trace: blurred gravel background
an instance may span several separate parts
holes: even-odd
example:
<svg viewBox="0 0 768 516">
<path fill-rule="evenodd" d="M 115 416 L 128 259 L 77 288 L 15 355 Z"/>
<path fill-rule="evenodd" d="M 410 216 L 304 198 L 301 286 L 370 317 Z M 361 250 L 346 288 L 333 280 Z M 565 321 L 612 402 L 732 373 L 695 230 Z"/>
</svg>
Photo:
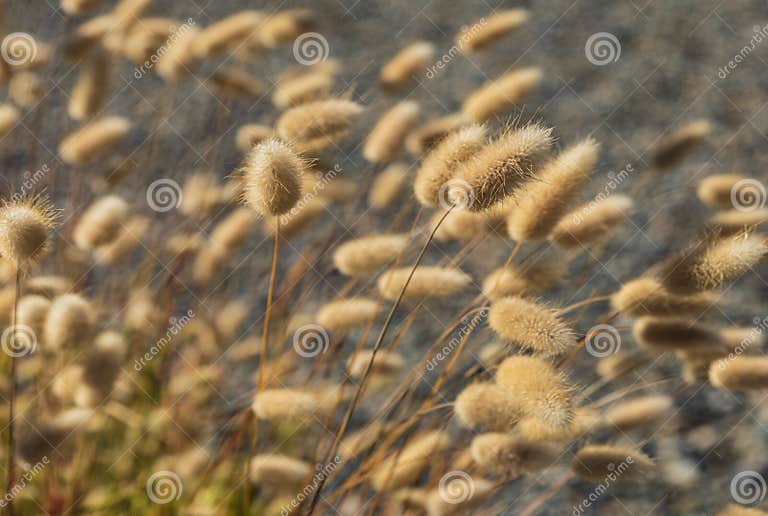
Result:
<svg viewBox="0 0 768 516">
<path fill-rule="evenodd" d="M 768 39 L 756 44 L 747 57 L 723 78 L 720 72 L 768 21 L 768 4 L 763 0 L 544 0 L 540 1 L 450 0 L 317 0 L 274 2 L 239 0 L 155 0 L 149 12 L 205 25 L 246 7 L 270 11 L 306 6 L 318 14 L 317 29 L 329 42 L 330 56 L 344 63 L 338 92 L 348 91 L 370 108 L 354 139 L 359 141 L 377 115 L 399 98 L 417 99 L 426 114 L 437 116 L 458 110 L 464 96 L 485 81 L 514 67 L 536 65 L 544 68 L 544 84 L 516 114 L 523 120 L 538 118 L 555 127 L 560 146 L 592 134 L 604 146 L 600 166 L 592 184 L 593 194 L 603 190 L 613 173 L 631 166 L 633 171 L 615 191 L 632 195 L 639 211 L 604 251 L 578 258 L 573 278 L 583 288 L 555 294 L 553 301 L 564 304 L 615 289 L 621 281 L 634 277 L 672 249 L 682 248 L 701 228 L 709 213 L 695 198 L 696 181 L 713 172 L 739 171 L 766 181 L 765 158 L 768 130 Z M 179 86 L 172 109 L 162 101 L 164 85 L 155 75 L 137 79 L 128 64 L 117 73 L 109 113 L 131 116 L 141 126 L 123 153 L 135 167 L 121 189 L 125 196 L 140 202 L 152 177 L 170 177 L 180 179 L 203 167 L 205 157 L 222 178 L 236 168 L 240 158 L 234 147 L 234 130 L 244 122 L 273 123 L 277 113 L 267 98 L 256 104 L 225 102 L 212 96 L 203 83 L 193 79 Z M 699 476 L 692 485 L 676 487 L 660 480 L 646 488 L 613 488 L 601 500 L 597 514 L 711 514 L 731 501 L 728 487 L 733 474 L 746 468 L 766 471 L 766 416 L 751 408 L 757 400 L 681 386 L 676 395 L 687 420 L 670 445 L 699 466 Z M 401 47 L 420 38 L 436 43 L 439 56 L 450 51 L 457 29 L 499 8 L 528 7 L 533 15 L 529 23 L 490 49 L 467 58 L 458 54 L 432 78 L 420 77 L 417 85 L 393 98 L 380 93 L 376 85 L 379 67 Z M 62 198 L 71 182 L 54 152 L 61 135 L 74 127 L 64 114 L 66 96 L 76 76 L 73 64 L 57 58 L 46 79 L 47 97 L 3 147 L 0 184 L 18 185 L 23 171 L 46 164 L 55 172 L 46 180 L 55 197 Z M 24 31 L 56 44 L 77 22 L 64 17 L 55 0 L 7 0 L 6 32 Z M 649 170 L 653 147 L 676 126 L 702 116 L 715 124 L 714 134 L 678 167 L 662 173 Z M 708 315 L 717 322 L 745 324 L 765 315 L 768 272 L 762 267 L 728 292 L 724 309 Z M 339 239 L 360 235 L 391 220 L 391 214 L 353 214 L 348 211 L 327 216 L 327 224 L 339 224 Z M 513 482 L 503 490 L 493 507 L 509 515 L 544 491 L 553 478 L 544 475 L 538 484 L 524 488 Z M 499 240 L 470 255 L 462 266 L 479 279 L 505 259 L 509 244 Z M 249 284 L 226 288 L 255 288 L 254 303 L 261 307 L 265 290 L 263 274 L 271 248 L 259 236 L 253 265 L 245 265 Z M 614 60 L 600 67 L 588 61 L 584 44 L 597 32 L 610 32 L 619 41 Z M 567 514 L 593 487 L 573 481 L 542 509 L 542 514 Z M 290 48 L 282 48 L 252 68 L 263 80 L 274 80 L 280 70 L 295 63 Z M 335 158 L 348 178 L 363 178 L 371 172 L 355 145 L 349 145 Z M 94 186 L 110 165 L 102 162 L 87 170 L 74 171 Z M 285 248 L 284 261 L 294 262 L 301 247 L 314 245 L 312 234 Z M 327 299 L 342 282 L 331 276 L 321 286 L 316 299 Z M 158 131 L 157 151 L 141 145 L 156 126 Z M 596 277 L 579 273 L 578 263 L 589 264 Z M 456 249 L 447 246 L 433 251 L 434 260 Z M 663 364 L 657 364 L 646 378 L 662 377 Z M 720 421 L 709 427 L 695 428 L 707 417 Z M 422 350 L 424 335 L 410 338 Z M 162 113 L 171 113 L 166 122 L 157 123 Z M 209 152 L 220 136 L 218 152 Z M 149 151 L 160 159 L 144 160 Z M 153 235 L 160 243 L 167 235 Z"/>
</svg>

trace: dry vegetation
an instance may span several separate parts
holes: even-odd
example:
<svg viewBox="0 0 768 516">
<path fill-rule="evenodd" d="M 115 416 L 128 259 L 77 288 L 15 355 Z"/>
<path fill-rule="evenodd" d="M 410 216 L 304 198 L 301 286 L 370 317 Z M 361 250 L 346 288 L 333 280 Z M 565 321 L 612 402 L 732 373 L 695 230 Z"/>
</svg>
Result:
<svg viewBox="0 0 768 516">
<path fill-rule="evenodd" d="M 469 92 L 457 113 L 428 113 L 406 95 L 438 56 L 433 42 L 410 42 L 380 68 L 378 91 L 362 96 L 336 81 L 348 69 L 328 56 L 310 10 L 242 11 L 205 26 L 161 17 L 149 0 L 121 0 L 111 7 L 98 0 L 60 0 L 73 21 L 63 41 L 18 40 L 20 55 L 4 55 L 1 78 L 8 98 L 0 107 L 0 134 L 7 136 L 46 94 L 40 79 L 65 61 L 77 68 L 58 142 L 58 163 L 26 178 L 4 170 L 13 185 L 0 208 L 0 323 L 2 334 L 3 463 L 7 492 L 0 505 L 7 514 L 485 514 L 588 513 L 610 492 L 655 485 L 659 501 L 667 489 L 706 489 L 708 474 L 679 452 L 679 427 L 711 428 L 707 413 L 686 422 L 686 391 L 704 386 L 746 398 L 768 388 L 768 358 L 762 356 L 764 320 L 749 328 L 726 323 L 719 305 L 736 280 L 757 281 L 752 271 L 768 255 L 768 240 L 759 228 L 768 218 L 763 205 L 747 210 L 742 188 L 760 186 L 759 181 L 732 172 L 706 177 L 691 194 L 714 211 L 688 245 L 669 235 L 675 253 L 623 274 L 623 285 L 614 291 L 595 291 L 583 282 L 599 272 L 606 243 L 644 207 L 637 199 L 647 184 L 664 179 L 716 128 L 707 120 L 690 120 L 668 134 L 636 184 L 597 198 L 585 193 L 600 166 L 601 143 L 588 134 L 561 134 L 538 117 L 526 118 L 520 105 L 546 78 L 546 69 L 521 65 Z M 204 169 L 177 171 L 156 142 L 184 83 L 201 80 L 223 110 L 245 109 L 255 103 L 270 104 L 269 115 L 221 136 L 217 117 L 197 119 L 210 131 Z M 517 7 L 470 21 L 456 34 L 456 58 L 494 51 L 533 14 Z M 153 113 L 115 113 L 115 70 L 126 66 L 155 84 L 164 109 Z M 258 63 L 267 56 L 292 45 L 295 62 L 284 62 L 280 73 L 266 78 Z M 344 145 L 356 145 L 367 164 L 359 170 L 343 170 L 337 159 Z M 707 510 L 723 515 L 766 514 L 731 502 L 732 490 Z M 237 144 L 239 167 L 224 166 L 217 147 L 223 138 Z M 372 230 L 365 235 L 326 221 L 370 218 Z M 385 100 L 373 126 L 362 123 L 374 96 Z M 464 263 L 469 253 L 487 253 L 481 270 Z M 25 151 L 20 169 L 41 168 L 33 151 Z M 672 365 L 673 374 L 654 374 L 655 363 Z M 737 427 L 753 409 L 746 406 L 730 424 Z M 309 34 L 319 58 L 300 46 Z M 505 258 L 497 263 L 488 249 L 503 249 Z"/>
</svg>

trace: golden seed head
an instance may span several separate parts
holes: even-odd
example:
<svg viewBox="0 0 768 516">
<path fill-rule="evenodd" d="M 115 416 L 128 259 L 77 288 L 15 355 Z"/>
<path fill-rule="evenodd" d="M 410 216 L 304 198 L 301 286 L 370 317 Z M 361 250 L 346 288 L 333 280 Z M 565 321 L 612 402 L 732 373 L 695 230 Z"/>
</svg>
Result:
<svg viewBox="0 0 768 516">
<path fill-rule="evenodd" d="M 394 261 L 405 249 L 408 243 L 408 236 L 403 234 L 382 234 L 369 236 L 347 241 L 338 246 L 333 254 L 333 263 L 339 271 L 346 275 L 363 275 L 374 272 L 380 268 Z"/>
<path fill-rule="evenodd" d="M 529 260 L 520 266 L 512 265 L 494 270 L 483 281 L 482 289 L 485 296 L 494 301 L 504 297 L 517 296 L 527 296 L 539 294 L 559 284 L 567 271 L 567 263 L 562 259 L 544 257 L 537 260 Z"/>
<path fill-rule="evenodd" d="M 421 473 L 430 463 L 434 457 L 446 449 L 450 442 L 448 434 L 442 431 L 431 431 L 411 438 L 404 448 L 385 458 L 378 464 L 370 480 L 373 487 L 378 491 L 392 490 L 410 485 L 416 481 Z"/>
<path fill-rule="evenodd" d="M 550 442 L 533 440 L 508 433 L 486 433 L 475 436 L 470 445 L 470 449 L 473 460 L 485 470 L 502 476 L 506 478 L 512 478 L 525 473 L 535 473 L 556 463 L 561 451 L 560 447 Z"/>
<path fill-rule="evenodd" d="M 669 168 L 679 163 L 694 147 L 711 133 L 712 129 L 712 125 L 707 119 L 697 119 L 686 124 L 676 129 L 662 140 L 659 144 L 652 159 L 653 163 L 657 168 L 662 169 Z"/>
<path fill-rule="evenodd" d="M 375 163 L 384 163 L 392 161 L 400 153 L 407 134 L 419 116 L 419 105 L 412 101 L 402 101 L 393 107 L 382 116 L 369 134 L 364 144 L 363 155 L 368 161 Z"/>
<path fill-rule="evenodd" d="M 526 410 L 523 400 L 513 394 L 509 389 L 493 383 L 479 382 L 470 385 L 463 389 L 456 399 L 454 406 L 454 411 L 461 425 L 469 428 L 500 432 L 507 432 L 514 428 L 521 418 L 525 416 Z"/>
<path fill-rule="evenodd" d="M 36 196 L 22 198 L 18 200 L 4 201 L 0 209 L 0 256 L 19 266 L 38 261 L 44 254 L 48 247 L 50 230 L 54 227 L 57 215 L 46 197 Z"/>
<path fill-rule="evenodd" d="M 449 201 L 472 211 L 486 210 L 517 192 L 520 187 L 534 175 L 541 160 L 548 152 L 552 143 L 551 130 L 538 124 L 530 124 L 519 129 L 511 131 L 501 136 L 458 166 L 454 178 L 455 182 L 448 192 Z"/>
<path fill-rule="evenodd" d="M 673 399 L 665 395 L 648 395 L 627 400 L 619 403 L 604 413 L 605 424 L 609 428 L 627 431 L 638 428 L 651 427 L 663 423 L 670 417 L 674 404 Z"/>
<path fill-rule="evenodd" d="M 511 238 L 518 241 L 536 241 L 545 239 L 559 221 L 565 214 L 593 173 L 598 157 L 599 145 L 593 139 L 589 138 L 579 143 L 567 148 L 556 157 L 545 164 L 535 178 L 522 187 L 513 204 L 507 220 L 507 227 Z"/>
<path fill-rule="evenodd" d="M 353 297 L 336 300 L 327 303 L 321 307 L 316 316 L 318 324 L 327 329 L 342 332 L 358 326 L 364 325 L 375 316 L 379 309 L 379 305 L 375 300 L 361 297 Z"/>
<path fill-rule="evenodd" d="M 651 471 L 655 463 L 647 456 L 638 450 L 610 445 L 586 445 L 578 451 L 572 465 L 573 471 L 581 478 L 595 482 L 604 481 L 609 474 L 613 474 L 618 478 L 629 480 L 636 479 Z"/>
<path fill-rule="evenodd" d="M 411 44 L 402 49 L 389 61 L 382 68 L 380 74 L 380 81 L 383 88 L 393 92 L 401 89 L 407 85 L 413 76 L 422 73 L 435 54 L 435 48 L 433 44 L 425 41 L 420 41 Z"/>
<path fill-rule="evenodd" d="M 489 324 L 494 331 L 502 337 L 510 341 L 516 342 L 522 346 L 549 355 L 557 355 L 573 349 L 577 343 L 576 336 L 566 323 L 562 321 L 555 311 L 547 307 L 519 297 L 506 297 L 495 302 L 489 311 L 488 320 Z"/>
<path fill-rule="evenodd" d="M 541 70 L 538 66 L 513 70 L 498 78 L 485 84 L 480 88 L 469 95 L 463 103 L 462 111 L 467 118 L 474 122 L 484 122 L 496 116 L 501 116 L 511 111 L 519 102 L 539 85 L 543 75 Z"/>
<path fill-rule="evenodd" d="M 640 345 L 653 349 L 662 350 L 669 350 L 694 351 L 722 347 L 722 341 L 717 331 L 704 324 L 678 318 L 645 316 L 636 320 L 633 326 L 633 336 Z"/>
<path fill-rule="evenodd" d="M 490 15 L 475 21 L 458 33 L 455 40 L 461 51 L 467 55 L 487 48 L 512 31 L 523 25 L 530 17 L 530 11 L 520 8 L 497 11 Z"/>
<path fill-rule="evenodd" d="M 291 210 L 301 197 L 302 191 L 301 179 L 307 168 L 307 164 L 294 150 L 291 146 L 282 141 L 275 138 L 270 138 L 257 145 L 248 154 L 240 172 L 243 182 L 243 201 L 249 206 L 264 216 L 281 215 Z"/>
<path fill-rule="evenodd" d="M 363 107 L 353 101 L 342 99 L 330 99 L 311 102 L 294 107 L 285 112 L 278 120 L 276 125 L 277 133 L 283 138 L 289 141 L 296 142 L 297 147 L 307 151 L 322 149 L 343 138 L 356 120 L 363 111 Z"/>
<path fill-rule="evenodd" d="M 716 387 L 731 390 L 763 390 L 768 388 L 768 357 L 762 356 L 738 356 L 719 359 L 711 364 L 709 370 L 709 381 Z"/>
<path fill-rule="evenodd" d="M 686 315 L 699 315 L 715 304 L 717 300 L 714 295 L 707 293 L 702 293 L 685 296 L 668 292 L 659 281 L 651 277 L 641 277 L 623 284 L 621 289 L 611 296 L 611 301 L 614 308 L 624 314 L 633 317 L 637 317 L 645 315 L 656 315 L 660 316 L 671 315 L 679 316 Z"/>
<path fill-rule="evenodd" d="M 414 299 L 436 297 L 447 297 L 458 293 L 468 287 L 471 282 L 470 276 L 458 269 L 433 266 L 419 266 L 414 272 L 403 295 L 404 299 Z M 385 299 L 396 300 L 411 275 L 412 267 L 401 267 L 403 268 L 392 269 L 382 274 L 377 281 L 378 288 Z"/>
<path fill-rule="evenodd" d="M 732 195 L 732 190 L 736 184 L 745 179 L 743 175 L 735 173 L 727 173 L 725 174 L 717 174 L 706 177 L 700 182 L 697 188 L 697 194 L 702 203 L 711 208 L 718 209 L 728 209 L 733 208 Z"/>
<path fill-rule="evenodd" d="M 81 216 L 73 232 L 73 240 L 78 247 L 84 250 L 93 250 L 114 240 L 118 235 L 130 212 L 130 208 L 127 202 L 115 195 L 106 195 L 93 202 Z"/>
<path fill-rule="evenodd" d="M 446 185 L 454 176 L 458 167 L 480 151 L 486 145 L 486 128 L 481 125 L 469 125 L 447 136 L 428 153 L 416 175 L 414 186 L 414 192 L 417 199 L 422 205 L 430 207 L 437 207 L 448 202 L 446 189 Z"/>
<path fill-rule="evenodd" d="M 557 246 L 564 249 L 573 249 L 594 244 L 610 238 L 612 230 L 629 215 L 633 207 L 633 202 L 629 197 L 622 195 L 614 195 L 588 203 L 565 215 L 552 230 L 549 239 Z"/>
<path fill-rule="evenodd" d="M 285 487 L 299 484 L 312 474 L 312 467 L 307 462 L 281 454 L 260 454 L 251 459 L 250 475 L 250 480 L 255 483 L 260 485 L 265 484 L 278 487 Z"/>
<path fill-rule="evenodd" d="M 555 428 L 569 427 L 574 417 L 574 410 L 572 398 L 572 389 L 558 371 L 546 361 L 536 357 L 519 355 L 509 357 L 502 362 L 496 373 L 496 383 L 509 390 L 514 397 L 519 400 L 524 409 L 526 415 L 538 417 L 548 425 Z"/>
</svg>

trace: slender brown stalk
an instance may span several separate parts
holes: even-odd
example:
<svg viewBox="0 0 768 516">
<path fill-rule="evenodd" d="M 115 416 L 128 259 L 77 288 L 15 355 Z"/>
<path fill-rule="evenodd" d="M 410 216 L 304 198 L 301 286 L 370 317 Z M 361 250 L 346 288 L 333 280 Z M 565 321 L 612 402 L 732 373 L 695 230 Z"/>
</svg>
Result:
<svg viewBox="0 0 768 516">
<path fill-rule="evenodd" d="M 454 208 L 453 206 L 445 212 L 432 231 L 421 250 L 395 302 L 390 310 L 373 348 L 372 353 L 361 378 L 360 383 L 346 412 L 342 422 L 334 437 L 333 443 L 324 457 L 323 464 L 327 463 L 328 458 L 334 454 L 356 407 L 373 366 L 376 355 L 381 347 L 385 336 L 396 311 L 415 272 L 422 260 L 430 243 L 440 226 Z M 313 495 L 308 512 L 310 516 L 314 513 L 315 508 L 326 479 L 323 477 Z"/>
<path fill-rule="evenodd" d="M 8 445 L 8 479 L 6 492 L 10 494 L 16 481 L 15 472 L 15 439 L 14 428 L 16 387 L 17 381 L 16 358 L 13 353 L 9 353 L 11 361 L 10 376 L 11 387 L 10 385 L 8 426 L 9 430 Z M 9 349 L 15 349 L 15 340 L 17 336 L 17 328 L 18 306 L 21 288 L 21 265 L 17 264 L 16 271 L 14 304 L 12 326 L 12 338 L 13 344 Z M 11 516 L 15 515 L 12 496 L 8 501 L 8 514 Z"/>
</svg>

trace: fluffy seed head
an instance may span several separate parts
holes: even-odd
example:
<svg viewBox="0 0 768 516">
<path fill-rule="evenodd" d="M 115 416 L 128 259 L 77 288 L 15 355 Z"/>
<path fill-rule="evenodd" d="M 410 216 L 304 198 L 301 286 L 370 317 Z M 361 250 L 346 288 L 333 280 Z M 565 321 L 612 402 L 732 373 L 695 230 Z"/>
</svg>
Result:
<svg viewBox="0 0 768 516">
<path fill-rule="evenodd" d="M 403 369 L 406 362 L 402 355 L 390 351 L 382 350 L 377 352 L 372 366 L 371 373 L 381 375 L 388 376 L 394 374 Z M 347 365 L 347 370 L 350 376 L 354 378 L 358 378 L 362 377 L 371 358 L 372 354 L 372 350 L 364 350 L 348 360 Z"/>
<path fill-rule="evenodd" d="M 388 264 L 397 258 L 404 250 L 408 243 L 408 235 L 396 234 L 383 234 L 370 236 L 352 240 L 343 243 L 333 252 L 333 262 L 337 269 L 346 275 L 362 275 L 374 272 L 381 267 Z"/>
<path fill-rule="evenodd" d="M 69 98 L 68 113 L 71 118 L 78 121 L 83 120 L 96 114 L 104 105 L 109 89 L 110 61 L 107 53 L 100 51 L 91 54 L 83 64 L 77 80 Z"/>
<path fill-rule="evenodd" d="M 480 382 L 469 385 L 457 397 L 454 406 L 454 411 L 460 424 L 468 428 L 500 432 L 509 432 L 525 415 L 525 408 L 523 400 L 515 396 L 508 388 L 492 383 Z"/>
<path fill-rule="evenodd" d="M 19 299 L 17 310 L 17 324 L 26 326 L 32 329 L 35 335 L 41 339 L 43 335 L 46 319 L 51 303 L 48 298 L 38 295 L 25 295 Z"/>
<path fill-rule="evenodd" d="M 428 42 L 422 41 L 410 44 L 404 48 L 388 62 L 382 68 L 380 74 L 380 81 L 383 88 L 393 92 L 401 89 L 406 86 L 413 76 L 420 74 L 433 58 L 435 51 L 434 45 Z"/>
<path fill-rule="evenodd" d="M 448 191 L 448 197 L 451 202 L 466 206 L 471 211 L 481 211 L 489 208 L 515 193 L 526 180 L 530 179 L 543 156 L 547 153 L 552 143 L 551 129 L 537 124 L 532 124 L 504 134 L 458 166 L 455 177 L 459 182 Z"/>
<path fill-rule="evenodd" d="M 251 459 L 250 475 L 250 480 L 258 484 L 266 484 L 279 487 L 284 487 L 287 485 L 299 484 L 311 474 L 312 468 L 307 462 L 284 455 L 280 454 L 262 454 L 256 456 Z"/>
<path fill-rule="evenodd" d="M 673 292 L 689 293 L 719 288 L 742 275 L 758 263 L 768 252 L 768 242 L 765 237 L 747 232 L 741 232 L 737 234 L 713 239 L 709 241 L 697 243 L 693 248 L 662 264 L 659 275 L 663 284 Z"/>
<path fill-rule="evenodd" d="M 569 426 L 574 416 L 574 409 L 572 399 L 572 389 L 565 381 L 561 374 L 545 361 L 536 357 L 519 355 L 509 357 L 502 362 L 496 373 L 496 383 L 509 390 L 514 397 L 519 399 L 527 415 L 539 417 L 551 427 L 560 428 Z"/>
<path fill-rule="evenodd" d="M 654 466 L 653 460 L 641 452 L 630 448 L 608 445 L 586 445 L 578 451 L 572 465 L 572 469 L 578 476 L 587 480 L 599 482 L 604 480 L 611 472 L 618 477 L 628 480 L 635 479 L 651 471 Z M 620 471 L 620 475 L 615 472 Z"/>
<path fill-rule="evenodd" d="M 45 326 L 44 341 L 50 349 L 57 350 L 66 348 L 70 349 L 88 346 L 93 335 L 95 315 L 94 309 L 86 299 L 76 294 L 65 294 L 54 299 L 49 309 Z"/>
<path fill-rule="evenodd" d="M 703 119 L 699 119 L 688 123 L 676 129 L 662 140 L 655 153 L 652 160 L 654 165 L 658 168 L 662 169 L 672 167 L 681 161 L 694 147 L 711 133 L 712 129 L 711 123 L 707 120 Z"/>
<path fill-rule="evenodd" d="M 275 138 L 270 138 L 259 144 L 248 153 L 240 172 L 243 182 L 243 201 L 249 206 L 264 216 L 282 215 L 292 209 L 301 196 L 302 190 L 301 179 L 307 168 L 306 162 L 295 152 L 291 146 Z"/>
<path fill-rule="evenodd" d="M 71 165 L 75 165 L 90 161 L 103 154 L 125 137 L 131 128 L 130 122 L 126 118 L 110 116 L 102 118 L 85 126 L 66 137 L 59 146 L 59 153 L 63 161 Z"/>
<path fill-rule="evenodd" d="M 485 18 L 477 20 L 468 26 L 457 35 L 455 40 L 461 51 L 466 54 L 473 53 L 488 47 L 502 38 L 507 34 L 523 25 L 529 18 L 529 13 L 526 9 L 518 8 L 498 11 Z"/>
<path fill-rule="evenodd" d="M 294 141 L 301 149 L 310 150 L 319 150 L 343 138 L 363 110 L 362 106 L 352 101 L 341 99 L 328 99 L 303 104 L 288 110 L 278 119 L 276 126 L 278 134 L 283 138 L 289 141 Z"/>
<path fill-rule="evenodd" d="M 519 297 L 506 297 L 495 302 L 489 311 L 488 320 L 490 326 L 498 334 L 507 340 L 516 342 L 522 346 L 549 355 L 555 355 L 563 353 L 576 346 L 577 340 L 573 332 L 560 318 L 554 310 Z"/>
<path fill-rule="evenodd" d="M 0 106 L 0 138 L 5 137 L 17 124 L 21 116 L 19 110 L 11 104 L 7 103 L 2 103 Z"/>
<path fill-rule="evenodd" d="M 240 208 L 235 210 L 215 226 L 211 233 L 209 240 L 212 251 L 222 256 L 227 256 L 238 249 L 252 232 L 257 221 L 257 216 L 249 208 Z"/>
<path fill-rule="evenodd" d="M 768 221 L 768 208 L 756 208 L 748 211 L 744 211 L 736 209 L 718 212 L 710 218 L 709 223 L 719 232 L 724 235 L 736 233 L 747 229 L 766 224 Z"/>
<path fill-rule="evenodd" d="M 404 293 L 404 299 L 414 299 L 434 297 L 446 297 L 456 294 L 467 287 L 471 281 L 470 276 L 458 269 L 433 266 L 420 266 L 415 271 Z M 377 282 L 378 289 L 386 299 L 395 300 L 411 274 L 412 266 L 395 269 L 391 269 L 380 276 Z"/>
<path fill-rule="evenodd" d="M 403 449 L 383 459 L 378 465 L 370 479 L 371 485 L 378 491 L 391 490 L 410 485 L 416 481 L 421 473 L 430 463 L 432 458 L 447 448 L 450 442 L 448 433 L 440 431 L 432 431 L 413 437 Z"/>
<path fill-rule="evenodd" d="M 709 381 L 716 387 L 731 390 L 755 390 L 768 388 L 768 357 L 762 356 L 740 356 L 724 358 L 711 363 L 709 370 Z"/>
<path fill-rule="evenodd" d="M 507 227 L 511 238 L 518 241 L 533 241 L 545 239 L 560 219 L 567 211 L 593 173 L 598 156 L 599 145 L 593 139 L 589 138 L 566 149 L 556 157 L 543 166 L 535 179 L 528 182 L 521 188 L 511 209 L 507 222 Z"/>
<path fill-rule="evenodd" d="M 454 241 L 469 240 L 488 232 L 489 226 L 489 221 L 486 214 L 454 210 L 447 214 L 435 233 L 435 239 L 439 241 Z M 440 220 L 446 214 L 438 212 L 431 219 L 430 226 L 435 227 Z"/>
<path fill-rule="evenodd" d="M 648 395 L 624 401 L 614 406 L 604 414 L 605 425 L 609 428 L 615 428 L 621 431 L 626 431 L 638 428 L 649 428 L 663 422 L 669 417 L 674 405 L 672 398 L 665 395 Z"/>
<path fill-rule="evenodd" d="M 397 157 L 401 150 L 406 136 L 419 115 L 419 107 L 417 103 L 412 101 L 402 101 L 385 113 L 378 121 L 366 139 L 363 149 L 363 155 L 368 161 L 376 163 L 386 163 Z"/>
<path fill-rule="evenodd" d="M 73 240 L 78 247 L 85 250 L 92 250 L 113 241 L 118 235 L 122 226 L 128 217 L 130 210 L 128 203 L 116 195 L 106 195 L 93 202 L 81 216 L 73 232 Z"/>
<path fill-rule="evenodd" d="M 469 120 L 476 122 L 484 122 L 495 116 L 500 116 L 509 112 L 527 95 L 538 86 L 542 78 L 542 72 L 540 68 L 530 67 L 510 71 L 501 77 L 487 83 L 467 97 L 462 106 L 462 111 Z"/>
<path fill-rule="evenodd" d="M 240 99 L 252 101 L 257 101 L 267 89 L 266 85 L 241 68 L 237 67 L 228 67 L 216 71 L 209 80 L 211 86 L 217 93 L 226 98 Z"/>
<path fill-rule="evenodd" d="M 177 31 L 175 38 L 168 42 L 165 53 L 159 56 L 155 69 L 160 77 L 166 81 L 171 82 L 175 82 L 189 74 L 190 70 L 194 70 L 197 57 L 195 54 L 195 43 L 200 33 L 200 29 L 194 26 L 186 26 L 186 31 Z"/>
<path fill-rule="evenodd" d="M 702 293 L 685 296 L 668 292 L 661 283 L 651 277 L 643 277 L 624 283 L 619 291 L 612 295 L 611 301 L 614 308 L 624 314 L 631 317 L 637 317 L 645 315 L 656 315 L 661 316 L 676 315 L 676 316 L 701 314 L 716 303 L 716 296 L 706 293 Z"/>
<path fill-rule="evenodd" d="M 277 422 L 284 421 L 301 421 L 315 414 L 320 416 L 332 408 L 337 398 L 332 394 L 313 389 L 312 391 L 287 388 L 265 389 L 257 395 L 251 407 L 258 418 Z"/>
<path fill-rule="evenodd" d="M 705 350 L 709 348 L 722 347 L 722 341 L 717 331 L 703 324 L 692 322 L 685 319 L 676 318 L 654 317 L 649 316 L 637 319 L 633 326 L 633 336 L 640 345 L 653 349 L 662 350 Z"/>
<path fill-rule="evenodd" d="M 414 186 L 414 192 L 417 199 L 423 206 L 436 207 L 448 203 L 445 190 L 447 182 L 452 179 L 458 167 L 480 151 L 486 144 L 486 130 L 484 126 L 478 125 L 471 125 L 447 136 L 428 153 L 416 175 Z"/>
<path fill-rule="evenodd" d="M 406 148 L 408 152 L 415 156 L 420 156 L 428 152 L 438 144 L 446 137 L 461 128 L 466 122 L 464 116 L 460 112 L 431 120 L 413 130 L 406 138 Z"/>
<path fill-rule="evenodd" d="M 274 136 L 274 130 L 269 126 L 258 124 L 246 124 L 239 128 L 236 135 L 236 143 L 239 150 L 246 153 L 250 151 L 254 147 L 260 143 Z"/>
<path fill-rule="evenodd" d="M 18 266 L 36 262 L 42 257 L 47 249 L 50 229 L 55 225 L 56 214 L 47 198 L 36 196 L 9 201 L 4 201 L 0 207 L 0 256 Z"/>
<path fill-rule="evenodd" d="M 361 297 L 353 297 L 336 300 L 325 304 L 318 312 L 316 317 L 319 324 L 325 328 L 341 332 L 348 330 L 354 327 L 366 324 L 375 316 L 379 309 L 378 304 L 375 300 Z"/>
<path fill-rule="evenodd" d="M 622 195 L 613 195 L 603 199 L 586 204 L 563 217 L 550 234 L 550 240 L 559 247 L 565 249 L 572 249 L 602 241 L 610 237 L 612 230 L 629 215 L 634 204 L 629 197 Z"/>
<path fill-rule="evenodd" d="M 471 443 L 470 450 L 473 460 L 485 470 L 502 476 L 506 478 L 513 478 L 524 473 L 535 473 L 552 465 L 556 462 L 561 451 L 558 446 L 550 442 L 530 440 L 519 436 L 507 433 L 486 433 L 475 436 Z"/>
<path fill-rule="evenodd" d="M 528 440 L 538 442 L 543 441 L 556 442 L 569 441 L 578 438 L 591 431 L 596 427 L 599 421 L 599 415 L 596 410 L 589 408 L 579 407 L 574 410 L 574 417 L 570 424 L 564 427 L 554 427 L 550 425 L 537 416 L 527 416 L 520 420 L 514 431 L 516 435 L 518 435 Z"/>
<path fill-rule="evenodd" d="M 314 27 L 316 15 L 311 11 L 306 9 L 293 9 L 287 10 L 279 11 L 267 17 L 263 24 L 259 28 L 259 37 L 262 43 L 269 48 L 273 48 L 280 45 L 290 43 L 303 33 L 309 31 Z"/>
<path fill-rule="evenodd" d="M 533 295 L 538 294 L 555 286 L 560 282 L 567 271 L 567 264 L 562 260 L 551 258 L 544 258 L 517 266 L 513 265 L 496 269 L 487 276 L 483 282 L 482 289 L 485 296 L 494 301 L 504 297 Z"/>
<path fill-rule="evenodd" d="M 301 74 L 297 76 L 282 80 L 277 85 L 272 98 L 275 106 L 281 109 L 287 109 L 305 103 L 319 100 L 329 96 L 333 87 L 334 79 L 333 74 L 320 70 Z"/>
<path fill-rule="evenodd" d="M 62 0 L 60 2 L 62 10 L 71 15 L 81 15 L 93 10 L 99 6 L 102 2 L 102 0 Z"/>
<path fill-rule="evenodd" d="M 244 10 L 221 19 L 205 28 L 196 35 L 191 50 L 196 57 L 204 59 L 237 47 L 246 39 L 253 36 L 264 19 L 264 15 L 260 11 L 250 10 Z"/>
<path fill-rule="evenodd" d="M 407 167 L 400 163 L 396 163 L 389 166 L 376 177 L 369 192 L 368 201 L 369 205 L 373 208 L 379 210 L 385 209 L 395 200 L 402 189 L 407 177 Z"/>
<path fill-rule="evenodd" d="M 734 173 L 727 173 L 725 174 L 717 174 L 706 177 L 699 184 L 697 188 L 697 194 L 702 203 L 711 208 L 718 209 L 728 209 L 733 208 L 732 197 L 732 190 L 737 183 L 745 178 L 742 175 Z"/>
</svg>

